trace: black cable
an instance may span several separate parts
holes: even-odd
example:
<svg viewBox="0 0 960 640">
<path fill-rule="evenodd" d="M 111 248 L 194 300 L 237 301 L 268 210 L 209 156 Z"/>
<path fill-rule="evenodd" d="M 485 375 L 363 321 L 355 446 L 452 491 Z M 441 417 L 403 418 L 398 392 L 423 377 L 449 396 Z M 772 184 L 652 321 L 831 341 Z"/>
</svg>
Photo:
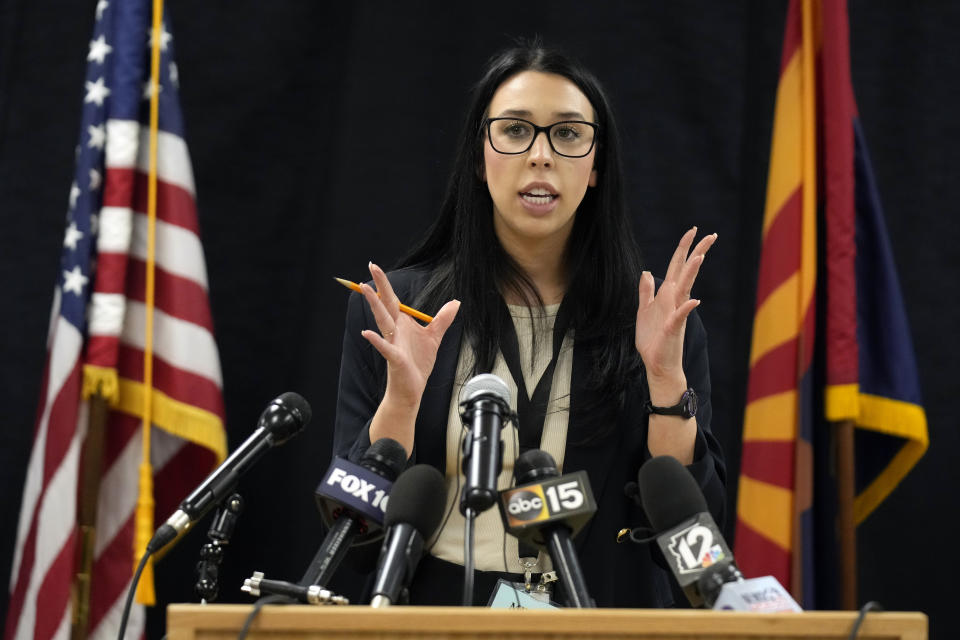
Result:
<svg viewBox="0 0 960 640">
<path fill-rule="evenodd" d="M 464 539 L 464 576 L 463 599 L 463 606 L 472 606 L 473 602 L 474 582 L 474 559 L 473 555 L 474 531 L 474 519 L 476 514 L 472 508 L 466 507 L 464 515 L 465 520 Z"/>
<path fill-rule="evenodd" d="M 504 572 L 508 573 L 512 573 L 508 565 L 506 550 L 506 541 L 507 537 L 506 526 L 504 526 L 503 531 L 502 546 L 503 568 Z M 514 426 L 511 430 L 513 437 L 513 446 L 514 450 L 513 467 L 515 469 L 518 456 L 518 449 L 519 445 L 516 426 L 514 422 Z M 513 489 L 516 485 L 516 480 L 514 474 L 511 473 L 510 483 L 508 489 Z M 520 606 L 519 598 L 517 596 L 517 606 Z M 514 421 L 510 420 L 507 424 Z"/>
<path fill-rule="evenodd" d="M 474 580 L 474 559 L 473 555 L 474 539 L 474 514 L 472 509 L 467 508 L 465 515 L 464 554 L 464 575 L 463 606 L 472 606 L 473 602 Z M 512 417 L 508 414 L 506 424 L 514 423 L 513 433 L 514 437 L 514 467 L 517 459 L 518 445 L 515 423 Z M 502 551 L 505 572 L 510 573 L 506 557 L 506 529 L 504 528 Z M 521 605 L 517 591 L 513 588 L 516 604 L 519 609 Z M 457 474 L 458 489 L 459 494 L 459 473 Z M 457 467 L 459 471 L 459 448 L 458 451 L 458 462 Z M 511 488 L 515 480 L 511 479 Z M 467 425 L 463 425 L 462 433 Z"/>
<path fill-rule="evenodd" d="M 431 544 L 425 549 L 424 554 L 429 554 L 439 539 L 440 535 L 445 528 L 454 508 L 458 501 L 460 490 L 460 455 L 463 447 L 458 444 L 456 457 L 455 472 L 456 482 L 452 500 L 447 512 L 440 526 L 437 530 L 434 538 Z M 466 425 L 461 424 L 460 441 L 462 442 L 464 432 L 466 431 Z"/>
<path fill-rule="evenodd" d="M 237 640 L 245 640 L 253 623 L 263 606 L 270 604 L 292 604 L 297 601 L 287 596 L 279 595 L 268 595 L 260 598 L 253 603 L 253 608 L 246 618 L 242 627 L 237 637 Z"/>
<path fill-rule="evenodd" d="M 513 447 L 514 451 L 513 468 L 515 470 L 517 461 L 519 456 L 519 450 L 518 429 L 516 420 L 511 416 L 508 421 L 508 424 L 512 424 L 511 432 L 513 436 Z M 516 479 L 514 473 L 511 473 L 510 488 L 515 487 Z"/>
<path fill-rule="evenodd" d="M 517 423 L 511 419 L 514 428 L 509 431 L 513 434 L 513 468 L 517 469 L 517 460 L 520 449 L 520 442 L 517 437 Z M 501 549 L 503 552 L 503 570 L 507 573 L 512 573 L 508 564 L 507 566 L 507 529 L 504 525 L 503 532 L 503 545 Z M 517 609 L 521 609 L 520 599 L 520 595 L 515 588 L 510 588 L 513 592 L 513 599 L 517 604 Z M 510 488 L 517 486 L 517 480 L 511 472 L 510 477 Z M 526 577 L 523 581 L 526 582 Z"/>
<path fill-rule="evenodd" d="M 144 554 L 134 574 L 131 585 L 128 591 L 119 627 L 118 640 L 124 640 L 124 635 L 132 605 L 133 600 L 139 580 L 147 562 L 153 551 L 149 549 Z"/>
<path fill-rule="evenodd" d="M 849 640 L 854 640 L 856 637 L 868 611 L 884 611 L 882 605 L 875 601 L 869 601 L 859 610 L 859 614 L 853 625 L 849 636 Z"/>
<path fill-rule="evenodd" d="M 425 550 L 423 554 L 429 554 L 438 541 L 440 536 L 447 524 L 458 501 L 460 490 L 461 460 L 462 446 L 458 446 L 457 451 L 455 467 L 455 488 L 453 494 L 453 499 L 439 527 L 436 532 L 433 540 Z M 513 423 L 512 433 L 514 441 L 514 467 L 518 457 L 519 449 L 516 420 L 514 413 L 507 416 L 507 424 Z M 506 552 L 506 531 L 504 531 L 503 551 L 504 565 L 504 571 L 510 573 L 507 567 Z M 460 440 L 462 442 L 464 434 L 467 430 L 466 424 L 461 423 Z M 520 607 L 519 596 L 515 594 L 517 606 Z M 466 568 L 466 556 L 463 564 Z M 513 480 L 511 480 L 511 487 L 513 484 Z"/>
<path fill-rule="evenodd" d="M 637 527 L 630 530 L 628 535 L 630 540 L 634 543 L 639 544 L 644 544 L 653 542 L 657 539 L 658 535 L 653 529 L 645 527 Z M 637 537 L 640 533 L 644 533 L 649 534 L 648 537 L 641 538 Z"/>
</svg>

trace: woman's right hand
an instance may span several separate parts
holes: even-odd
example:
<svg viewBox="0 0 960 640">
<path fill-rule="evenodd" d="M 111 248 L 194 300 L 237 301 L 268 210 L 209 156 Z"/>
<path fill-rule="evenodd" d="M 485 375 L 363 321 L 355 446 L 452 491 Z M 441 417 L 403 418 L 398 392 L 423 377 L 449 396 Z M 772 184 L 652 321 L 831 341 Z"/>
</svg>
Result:
<svg viewBox="0 0 960 640">
<path fill-rule="evenodd" d="M 461 302 L 454 300 L 446 303 L 437 313 L 432 322 L 424 326 L 398 309 L 400 303 L 386 275 L 381 268 L 371 262 L 369 268 L 377 290 L 366 284 L 361 285 L 362 292 L 373 314 L 379 333 L 371 330 L 363 330 L 362 335 L 387 361 L 387 385 L 385 395 L 378 412 L 379 417 L 386 412 L 397 418 L 397 413 L 411 415 L 415 419 L 426 383 L 432 371 L 441 340 L 457 314 Z M 376 419 L 371 426 L 371 442 L 375 439 L 374 430 L 378 427 L 387 427 L 391 433 L 399 429 L 410 434 L 378 433 L 377 437 L 390 436 L 404 444 L 409 452 L 412 446 L 412 423 L 406 428 L 395 423 L 388 427 L 389 421 Z M 402 438 L 396 435 L 409 435 Z"/>
</svg>

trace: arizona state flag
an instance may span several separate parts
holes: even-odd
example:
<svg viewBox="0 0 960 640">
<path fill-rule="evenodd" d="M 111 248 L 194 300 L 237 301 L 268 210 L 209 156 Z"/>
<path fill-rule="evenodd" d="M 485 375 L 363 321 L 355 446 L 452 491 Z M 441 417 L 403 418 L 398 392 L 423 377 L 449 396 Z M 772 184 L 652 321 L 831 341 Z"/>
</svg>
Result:
<svg viewBox="0 0 960 640">
<path fill-rule="evenodd" d="M 877 191 L 857 115 L 850 74 L 846 1 L 791 0 L 788 10 L 774 120 L 751 355 L 738 500 L 735 555 L 745 575 L 774 575 L 807 608 L 837 607 L 837 603 L 814 587 L 836 581 L 823 561 L 836 560 L 831 544 L 813 544 L 816 532 L 833 532 L 833 522 L 816 522 L 835 513 L 829 502 L 836 492 L 817 483 L 828 481 L 834 462 L 828 451 L 829 421 L 852 421 L 855 426 L 855 523 L 860 524 L 912 468 L 929 444 L 909 331 Z"/>
</svg>

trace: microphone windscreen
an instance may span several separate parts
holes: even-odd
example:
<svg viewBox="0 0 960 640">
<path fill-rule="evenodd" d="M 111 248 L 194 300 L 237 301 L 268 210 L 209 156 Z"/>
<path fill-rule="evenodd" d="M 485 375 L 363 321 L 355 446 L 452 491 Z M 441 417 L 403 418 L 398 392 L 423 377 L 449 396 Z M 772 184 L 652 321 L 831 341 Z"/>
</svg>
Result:
<svg viewBox="0 0 960 640">
<path fill-rule="evenodd" d="M 364 452 L 360 464 L 371 463 L 381 471 L 381 475 L 388 476 L 391 481 L 396 479 L 404 470 L 407 460 L 407 453 L 404 447 L 396 440 L 389 438 L 380 438 L 371 444 L 369 448 Z"/>
<path fill-rule="evenodd" d="M 404 471 L 392 486 L 384 518 L 384 527 L 390 527 L 397 523 L 406 523 L 411 525 L 426 539 L 433 535 L 442 518 L 446 501 L 446 490 L 443 477 L 437 469 L 427 464 L 418 464 Z"/>
<path fill-rule="evenodd" d="M 459 397 L 459 403 L 463 403 L 468 401 L 475 396 L 485 394 L 489 394 L 494 395 L 509 406 L 513 406 L 512 398 L 512 394 L 507 384 L 499 377 L 492 374 L 486 373 L 475 376 L 466 382 L 461 390 Z"/>
<path fill-rule="evenodd" d="M 312 410 L 310 405 L 302 396 L 295 392 L 285 392 L 278 397 L 275 402 L 282 405 L 299 414 L 299 418 L 303 426 L 309 423 L 312 418 Z"/>
<path fill-rule="evenodd" d="M 638 483 L 640 496 L 643 508 L 654 530 L 659 533 L 675 526 L 699 513 L 708 512 L 706 501 L 701 490 L 696 481 L 686 468 L 673 456 L 657 456 L 642 465 L 638 474 Z"/>
<path fill-rule="evenodd" d="M 271 433 L 275 445 L 282 444 L 302 430 L 312 417 L 312 411 L 308 402 L 301 396 L 294 392 L 286 392 L 274 399 L 262 413 L 258 422 L 258 427 L 262 427 Z"/>
<path fill-rule="evenodd" d="M 539 449 L 531 449 L 521 454 L 516 460 L 514 468 L 514 476 L 518 486 L 530 483 L 546 477 L 557 477 L 559 473 L 554 458 L 548 453 Z"/>
</svg>

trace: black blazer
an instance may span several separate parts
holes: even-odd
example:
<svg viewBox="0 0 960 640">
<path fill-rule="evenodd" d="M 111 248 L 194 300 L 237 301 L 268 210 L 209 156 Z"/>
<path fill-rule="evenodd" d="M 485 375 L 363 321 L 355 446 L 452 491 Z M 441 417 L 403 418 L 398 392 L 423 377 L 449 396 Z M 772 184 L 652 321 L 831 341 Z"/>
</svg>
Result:
<svg viewBox="0 0 960 640">
<path fill-rule="evenodd" d="M 663 607 L 673 603 L 668 573 L 655 564 L 651 547 L 628 542 L 620 544 L 615 540 L 620 529 L 649 525 L 642 510 L 623 490 L 629 481 L 636 482 L 639 466 L 650 457 L 646 444 L 647 414 L 642 408 L 649 394 L 643 379 L 636 381 L 611 435 L 589 445 L 582 444 L 584 416 L 576 411 L 587 395 L 584 378 L 591 365 L 591 352 L 574 344 L 571 385 L 570 416 L 563 472 L 587 471 L 599 510 L 574 540 L 588 588 L 599 607 Z M 362 329 L 377 328 L 363 296 L 354 293 L 349 300 L 343 346 L 334 439 L 334 454 L 358 461 L 369 444 L 369 424 L 382 398 L 386 377 L 386 363 L 361 335 Z M 713 517 L 722 527 L 725 501 L 725 469 L 719 444 L 710 431 L 710 384 L 705 331 L 695 312 L 687 321 L 683 364 L 688 383 L 699 394 L 698 427 L 693 463 L 688 467 L 702 489 Z M 446 333 L 424 393 L 416 423 L 415 442 L 410 464 L 428 463 L 445 472 L 447 418 L 453 389 L 463 330 L 457 319 Z M 431 557 L 421 564 L 411 588 L 411 604 L 460 604 L 462 569 Z M 421 269 L 404 269 L 388 274 L 392 285 L 401 301 L 411 301 L 430 275 Z M 477 571 L 475 602 L 485 605 L 498 574 Z"/>
</svg>

